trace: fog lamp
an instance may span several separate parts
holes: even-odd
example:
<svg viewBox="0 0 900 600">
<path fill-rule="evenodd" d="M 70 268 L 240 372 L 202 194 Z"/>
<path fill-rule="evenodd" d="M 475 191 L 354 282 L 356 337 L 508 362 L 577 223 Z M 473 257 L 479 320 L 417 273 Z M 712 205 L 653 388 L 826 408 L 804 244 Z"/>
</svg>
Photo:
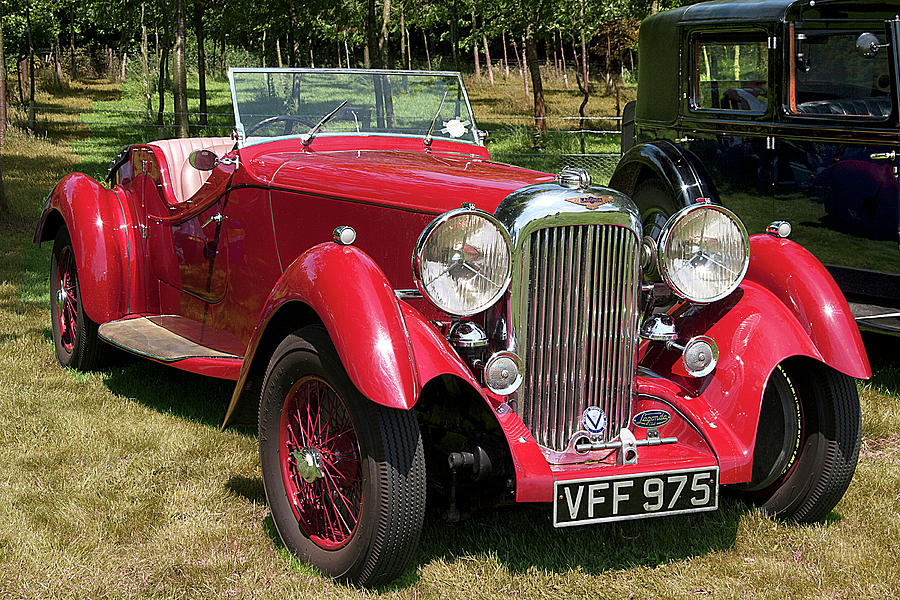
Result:
<svg viewBox="0 0 900 600">
<path fill-rule="evenodd" d="M 717 346 L 714 340 L 707 336 L 698 336 L 690 339 L 685 345 L 682 352 L 682 362 L 687 373 L 695 377 L 702 377 L 712 372 L 715 368 L 717 364 L 719 353 Z"/>
<path fill-rule="evenodd" d="M 486 387 L 491 391 L 499 395 L 507 395 L 516 391 L 523 381 L 523 367 L 521 359 L 514 353 L 506 351 L 494 353 L 488 360 L 483 371 L 483 380 Z"/>
</svg>

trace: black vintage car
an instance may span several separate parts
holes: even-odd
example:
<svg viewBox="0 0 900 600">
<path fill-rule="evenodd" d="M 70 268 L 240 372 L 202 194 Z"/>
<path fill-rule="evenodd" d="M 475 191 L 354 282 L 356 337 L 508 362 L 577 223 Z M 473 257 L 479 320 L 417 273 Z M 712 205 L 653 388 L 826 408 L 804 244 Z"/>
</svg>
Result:
<svg viewBox="0 0 900 600">
<path fill-rule="evenodd" d="M 733 209 L 751 231 L 762 231 L 775 220 L 788 221 L 793 227 L 792 238 L 815 253 L 842 288 L 860 325 L 900 332 L 900 269 L 898 179 L 900 132 L 898 128 L 898 70 L 900 45 L 900 2 L 853 0 L 715 0 L 653 15 L 641 23 L 638 100 L 625 108 L 622 143 L 623 156 L 609 185 L 630 194 L 640 207 L 645 224 L 661 226 L 674 211 L 703 197 Z"/>
</svg>

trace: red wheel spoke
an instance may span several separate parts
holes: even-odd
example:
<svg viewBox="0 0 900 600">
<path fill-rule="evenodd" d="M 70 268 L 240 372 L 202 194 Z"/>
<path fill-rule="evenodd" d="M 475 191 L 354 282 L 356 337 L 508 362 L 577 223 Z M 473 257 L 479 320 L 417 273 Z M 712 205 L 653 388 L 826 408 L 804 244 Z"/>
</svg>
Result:
<svg viewBox="0 0 900 600">
<path fill-rule="evenodd" d="M 327 381 L 318 376 L 307 376 L 296 382 L 285 399 L 281 422 L 281 452 L 282 468 L 289 499 L 301 530 L 312 541 L 323 548 L 332 550 L 342 547 L 352 536 L 359 521 L 362 505 L 360 457 L 359 446 L 348 410 L 343 400 Z M 302 478 L 312 479 L 312 484 Z"/>
</svg>

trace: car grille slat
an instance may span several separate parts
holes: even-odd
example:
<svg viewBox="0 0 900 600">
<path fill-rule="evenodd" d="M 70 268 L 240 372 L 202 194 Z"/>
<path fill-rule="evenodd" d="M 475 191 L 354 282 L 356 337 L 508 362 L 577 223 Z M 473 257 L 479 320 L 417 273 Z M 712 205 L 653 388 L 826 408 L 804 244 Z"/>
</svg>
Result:
<svg viewBox="0 0 900 600">
<path fill-rule="evenodd" d="M 574 434 L 581 428 L 581 415 L 588 406 L 600 406 L 608 416 L 608 428 L 602 437 L 606 442 L 614 438 L 631 417 L 631 392 L 637 356 L 640 272 L 637 236 L 629 228 L 613 225 L 569 225 L 537 229 L 524 246 L 521 259 L 528 262 L 520 272 L 527 277 L 520 297 L 527 306 L 519 306 L 524 318 L 519 320 L 520 339 L 528 340 L 527 347 L 521 348 L 527 376 L 518 396 L 517 408 L 519 415 L 541 445 L 556 451 L 565 450 Z"/>
</svg>

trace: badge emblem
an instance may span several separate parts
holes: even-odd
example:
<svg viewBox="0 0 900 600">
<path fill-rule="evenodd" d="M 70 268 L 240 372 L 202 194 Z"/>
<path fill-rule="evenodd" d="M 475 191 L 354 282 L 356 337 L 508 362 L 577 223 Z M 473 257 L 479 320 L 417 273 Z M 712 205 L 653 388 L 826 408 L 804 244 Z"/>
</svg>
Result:
<svg viewBox="0 0 900 600">
<path fill-rule="evenodd" d="M 575 204 L 582 206 L 590 210 L 594 210 L 613 201 L 613 196 L 603 196 L 585 195 L 571 198 L 566 198 L 566 201 Z"/>
<path fill-rule="evenodd" d="M 659 409 L 654 409 L 641 412 L 633 417 L 632 422 L 635 426 L 646 429 L 661 427 L 669 422 L 671 418 L 670 414 L 667 411 Z"/>
<path fill-rule="evenodd" d="M 601 436 L 606 429 L 607 423 L 607 417 L 605 413 L 601 408 L 594 406 L 590 406 L 583 412 L 582 419 L 582 423 L 585 429 L 593 436 Z"/>
</svg>

